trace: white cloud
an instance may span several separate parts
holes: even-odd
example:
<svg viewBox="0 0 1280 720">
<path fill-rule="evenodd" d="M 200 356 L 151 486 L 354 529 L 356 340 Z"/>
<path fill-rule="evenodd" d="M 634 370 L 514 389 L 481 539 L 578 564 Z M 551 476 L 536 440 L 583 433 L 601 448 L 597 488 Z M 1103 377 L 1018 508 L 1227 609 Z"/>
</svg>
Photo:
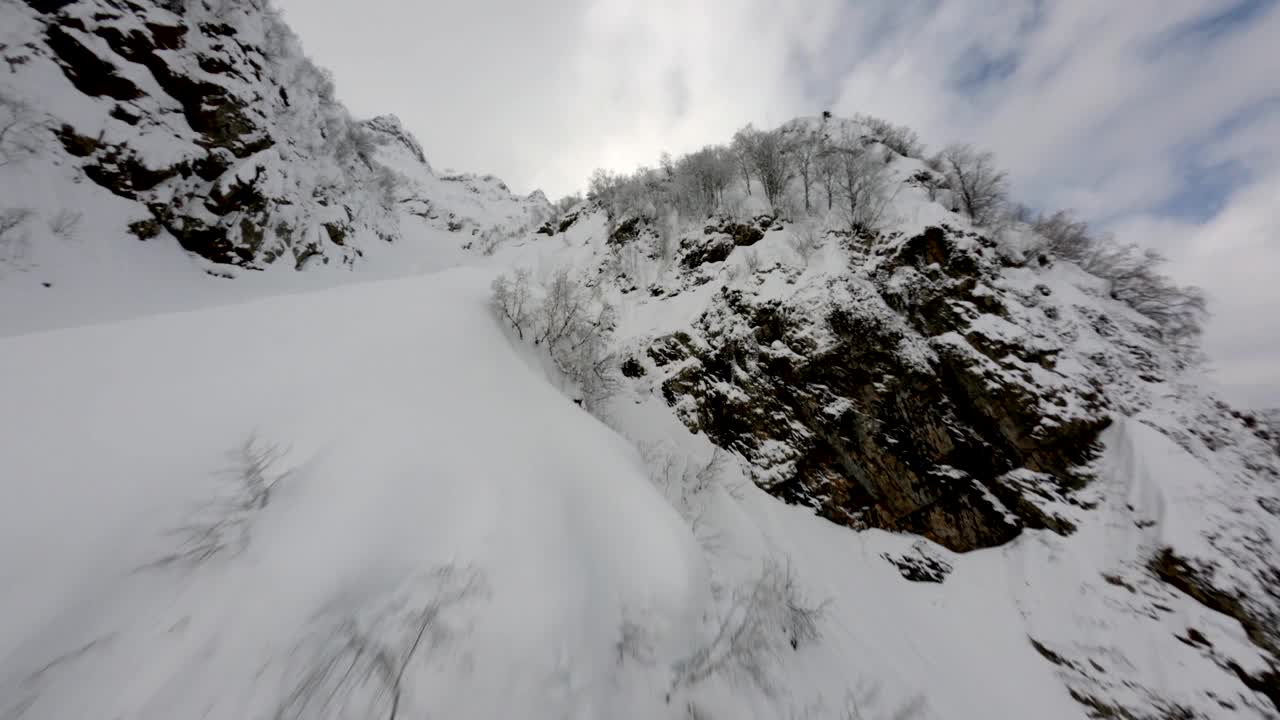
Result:
<svg viewBox="0 0 1280 720">
<path fill-rule="evenodd" d="M 914 127 L 935 146 L 960 139 L 996 150 L 1024 198 L 1047 207 L 1074 207 L 1125 237 L 1167 249 L 1180 276 L 1209 289 L 1217 311 L 1207 339 L 1227 386 L 1280 405 L 1280 332 L 1273 323 L 1247 327 L 1241 321 L 1280 307 L 1263 272 L 1280 270 L 1274 212 L 1280 172 L 1280 91 L 1274 82 L 1274 45 L 1280 37 L 1280 4 L 1263 0 L 902 0 L 895 3 L 749 0 L 553 0 L 542 4 L 507 0 L 363 0 L 360 4 L 278 0 L 318 62 L 334 69 L 340 94 L 358 114 L 396 113 L 416 132 L 435 164 L 500 174 L 517 190 L 545 189 L 552 196 L 578 189 L 595 166 L 623 169 L 654 163 L 662 150 L 678 152 L 725 140 L 745 122 L 767 125 L 826 109 L 876 114 Z M 1229 191 L 1215 215 L 1200 222 L 1186 219 L 1216 206 L 1211 201 L 1180 208 L 1190 193 Z M 1247 22 L 1208 24 L 1215 17 L 1248 9 Z M 1222 177 L 1204 174 L 1211 168 L 1229 169 Z M 1223 280 L 1234 275 L 1260 287 Z"/>
</svg>

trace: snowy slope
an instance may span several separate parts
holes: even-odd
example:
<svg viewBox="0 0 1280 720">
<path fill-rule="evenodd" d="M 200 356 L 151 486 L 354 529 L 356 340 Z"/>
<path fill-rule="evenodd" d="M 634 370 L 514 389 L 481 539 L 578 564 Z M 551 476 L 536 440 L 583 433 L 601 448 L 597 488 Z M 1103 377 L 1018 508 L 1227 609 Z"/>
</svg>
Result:
<svg viewBox="0 0 1280 720">
<path fill-rule="evenodd" d="M 0 356 L 5 378 L 25 378 L 22 390 L 5 383 L 5 501 L 2 512 L 3 617 L 0 651 L 5 711 L 23 717 L 267 717 L 294 673 L 333 647 L 309 648 L 310 633 L 334 633 L 347 620 L 367 621 L 392 644 L 399 614 L 470 582 L 467 600 L 443 608 L 439 626 L 457 634 L 423 655 L 403 709 L 471 717 L 497 717 L 516 706 L 537 717 L 597 716 L 622 704 L 629 687 L 609 684 L 623 607 L 650 617 L 655 646 L 663 649 L 686 638 L 707 585 L 693 545 L 678 517 L 646 480 L 634 450 L 531 375 L 489 315 L 477 273 L 462 271 L 424 281 L 406 281 L 188 314 L 5 340 Z M 191 568 L 181 559 L 148 567 L 183 546 L 167 532 L 237 479 L 216 474 L 244 462 L 233 454 L 249 435 L 282 448 L 271 473 L 289 471 L 263 506 L 244 519 L 245 547 L 230 547 Z M 368 322 L 391 307 L 418 308 L 405 319 Z M 62 517 L 65 531 L 50 534 L 53 517 Z M 454 568 L 454 578 L 435 577 L 435 568 Z"/>
<path fill-rule="evenodd" d="M 851 701 L 873 718 L 907 705 L 932 718 L 1082 717 L 1082 710 L 1032 643 L 1065 657 L 1068 649 L 1110 647 L 1112 677 L 1137 676 L 1163 694 L 1140 702 L 1207 708 L 1206 717 L 1228 717 L 1207 695 L 1234 704 L 1233 717 L 1269 717 L 1182 635 L 1194 627 L 1219 651 L 1261 667 L 1238 624 L 1173 591 L 1114 584 L 1155 535 L 1186 527 L 1167 510 L 1153 527 L 1134 526 L 1131 515 L 1185 503 L 1196 482 L 1213 482 L 1204 467 L 1143 425 L 1126 421 L 1110 432 L 1106 463 L 1124 464 L 1097 489 L 1106 502 L 1072 538 L 1033 532 L 1002 548 L 957 556 L 907 536 L 840 529 L 751 488 L 738 468 L 727 468 L 695 532 L 655 488 L 636 445 L 699 459 L 711 451 L 706 439 L 689 435 L 659 400 L 640 392 L 626 393 L 612 408 L 613 433 L 560 395 L 501 329 L 486 306 L 491 271 L 460 269 L 426 276 L 0 341 L 6 488 L 0 519 L 4 587 L 0 652 L 5 711 L 24 718 L 190 717 L 358 717 L 384 713 L 393 696 L 373 669 L 357 682 L 307 676 L 326 662 L 353 662 L 341 645 L 349 634 L 396 657 L 406 652 L 415 618 L 442 598 L 428 643 L 416 652 L 400 693 L 403 710 L 455 717 L 620 717 L 684 717 L 691 702 L 713 717 L 839 717 Z M 770 666 L 772 696 L 730 675 L 666 699 L 672 666 L 710 635 L 735 588 L 750 583 L 769 558 L 787 562 L 808 601 L 824 605 L 819 642 L 783 652 Z M 208 501 L 234 493 L 249 437 L 259 451 L 278 444 L 280 456 L 264 475 L 288 474 L 264 505 L 218 533 L 230 546 L 198 563 L 170 557 L 185 547 L 172 533 Z M 954 566 L 943 584 L 908 583 L 882 556 L 921 554 Z M 643 639 L 624 654 L 618 648 L 627 631 Z M 313 694 L 292 695 L 307 679 L 318 684 Z"/>
</svg>

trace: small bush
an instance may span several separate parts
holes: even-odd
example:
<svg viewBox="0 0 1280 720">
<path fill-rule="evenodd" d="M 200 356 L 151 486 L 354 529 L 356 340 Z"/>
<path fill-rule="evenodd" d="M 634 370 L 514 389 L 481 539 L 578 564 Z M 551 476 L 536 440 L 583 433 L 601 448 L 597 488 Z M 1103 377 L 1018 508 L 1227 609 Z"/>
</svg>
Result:
<svg viewBox="0 0 1280 720">
<path fill-rule="evenodd" d="M 792 249 L 807 267 L 811 258 L 821 247 L 823 240 L 823 236 L 816 225 L 811 222 L 792 226 L 792 232 L 788 242 Z"/>
<path fill-rule="evenodd" d="M 495 279 L 491 286 L 493 307 L 500 315 L 517 333 L 520 339 L 525 339 L 525 332 L 531 327 L 534 311 L 529 270 L 521 268 L 516 270 L 513 277 L 503 275 Z"/>
<path fill-rule="evenodd" d="M 28 237 L 22 227 L 35 214 L 30 208 L 9 208 L 0 211 L 0 263 L 19 263 L 25 255 L 27 250 Z"/>
<path fill-rule="evenodd" d="M 1044 239 L 1046 250 L 1058 257 L 1079 263 L 1084 261 L 1095 249 L 1098 243 L 1091 235 L 1087 223 L 1078 219 L 1069 211 L 1059 211 L 1050 216 L 1034 218 L 1031 223 L 1032 229 Z"/>
<path fill-rule="evenodd" d="M 279 445 L 262 440 L 256 433 L 250 433 L 235 450 L 229 453 L 230 464 L 218 474 L 224 479 L 218 496 L 197 507 L 182 524 L 170 532 L 181 542 L 179 549 L 151 563 L 151 567 L 181 566 L 190 569 L 222 556 L 235 556 L 244 550 L 249 544 L 254 523 L 261 512 L 270 504 L 277 488 L 291 477 L 293 470 L 279 468 L 286 451 Z"/>
<path fill-rule="evenodd" d="M 386 595 L 325 617 L 315 632 L 303 640 L 294 651 L 302 663 L 291 690 L 278 707 L 274 716 L 277 720 L 329 717 L 374 717 L 397 720 L 410 698 L 408 691 L 413 685 L 411 671 L 446 645 L 454 634 L 445 617 L 449 610 L 485 593 L 484 581 L 476 570 L 447 565 L 410 580 Z"/>
<path fill-rule="evenodd" d="M 723 675 L 732 680 L 750 682 L 768 695 L 775 690 L 770 674 L 785 648 L 796 649 L 819 638 L 818 624 L 824 612 L 824 605 L 811 606 L 800 592 L 788 566 L 769 559 L 758 578 L 733 592 L 729 607 L 722 616 L 714 637 L 684 660 L 675 665 L 672 691 L 696 685 L 716 675 Z"/>
<path fill-rule="evenodd" d="M 540 288 L 536 298 L 527 271 L 518 270 L 514 277 L 500 276 L 492 285 L 492 304 L 499 317 L 516 329 L 519 337 L 545 349 L 556 368 L 577 386 L 583 406 L 593 411 L 617 390 L 616 357 L 608 346 L 616 321 L 616 312 L 613 306 L 573 277 L 568 268 L 561 268 Z"/>
<path fill-rule="evenodd" d="M 1031 227 L 1043 239 L 1045 250 L 1055 256 L 1078 264 L 1083 270 L 1108 281 L 1109 296 L 1128 305 L 1158 324 L 1163 342 L 1175 348 L 1190 348 L 1195 346 L 1207 315 L 1207 301 L 1202 291 L 1194 287 L 1179 285 L 1159 270 L 1167 262 L 1159 252 L 1132 244 L 1122 245 L 1106 236 L 1094 236 L 1086 223 L 1069 211 L 1058 211 L 1051 215 L 1035 218 Z"/>
<path fill-rule="evenodd" d="M 896 125 L 880 118 L 864 115 L 858 115 L 854 119 L 864 126 L 869 134 L 879 140 L 890 149 L 905 157 L 922 157 L 925 152 L 925 147 L 914 130 L 904 126 Z"/>
<path fill-rule="evenodd" d="M 50 231 L 56 236 L 67 241 L 74 240 L 78 233 L 79 228 L 83 220 L 83 213 L 68 209 L 63 209 L 53 216 L 48 223 Z"/>
<path fill-rule="evenodd" d="M 37 152 L 37 141 L 38 133 L 43 124 L 37 113 L 28 103 L 0 92 L 0 167 L 13 163 L 18 163 Z"/>
</svg>

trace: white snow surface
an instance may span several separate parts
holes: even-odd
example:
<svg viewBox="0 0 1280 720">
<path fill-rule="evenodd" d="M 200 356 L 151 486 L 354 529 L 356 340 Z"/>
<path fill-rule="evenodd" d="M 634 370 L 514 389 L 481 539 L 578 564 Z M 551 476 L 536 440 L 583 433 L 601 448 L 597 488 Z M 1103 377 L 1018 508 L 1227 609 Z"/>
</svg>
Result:
<svg viewBox="0 0 1280 720">
<path fill-rule="evenodd" d="M 1232 717 L 1269 717 L 1266 707 L 1176 636 L 1190 626 L 1212 633 L 1215 646 L 1264 667 L 1237 624 L 1167 589 L 1156 598 L 1170 613 L 1117 612 L 1116 604 L 1142 604 L 1102 577 L 1142 562 L 1142 553 L 1181 530 L 1218 481 L 1200 462 L 1145 425 L 1126 419 L 1110 432 L 1101 495 L 1110 510 L 1085 513 L 1082 530 L 1069 538 L 1029 531 L 1007 547 L 956 556 L 934 546 L 926 551 L 955 567 L 943 584 L 909 583 L 881 555 L 914 553 L 923 541 L 876 531 L 856 533 L 781 504 L 749 484 L 732 463 L 692 527 L 651 481 L 653 448 L 697 463 L 713 450 L 704 437 L 690 435 L 660 399 L 642 386 L 631 387 L 607 408 L 608 427 L 572 404 L 528 351 L 505 332 L 487 305 L 491 278 L 512 265 L 551 267 L 590 257 L 600 229 L 588 221 L 562 241 L 529 239 L 489 259 L 406 277 L 305 292 L 281 282 L 281 295 L 219 306 L 224 298 L 185 295 L 174 303 L 209 307 L 0 339 L 0 478 L 0 695 L 3 711 L 20 718 L 274 718 L 316 665 L 351 659 L 339 651 L 354 626 L 369 646 L 400 654 L 409 635 L 404 615 L 444 597 L 433 635 L 412 658 L 400 693 L 402 713 L 465 718 L 681 718 L 694 707 L 712 717 L 844 717 L 852 701 L 866 717 L 886 717 L 903 706 L 929 718 L 1085 717 L 1053 666 L 1034 649 L 1107 648 L 1120 678 L 1132 675 L 1192 708 L 1223 698 L 1234 703 Z M 728 673 L 671 695 L 673 667 L 713 637 L 735 590 L 749 585 L 768 561 L 787 563 L 809 603 L 823 608 L 818 642 L 782 651 L 770 661 L 771 693 Z M 172 532 L 232 482 L 237 450 L 249 439 L 282 449 L 275 471 L 292 471 L 243 525 L 247 544 L 192 566 L 155 563 L 183 547 Z M 297 717 L 385 716 L 391 695 L 372 670 L 367 677 Z M 632 330 L 679 326 L 687 310 L 655 303 L 628 306 Z M 637 628 L 635 648 L 619 650 L 628 628 Z M 1134 525 L 1132 512 L 1149 513 L 1152 524 Z"/>
</svg>

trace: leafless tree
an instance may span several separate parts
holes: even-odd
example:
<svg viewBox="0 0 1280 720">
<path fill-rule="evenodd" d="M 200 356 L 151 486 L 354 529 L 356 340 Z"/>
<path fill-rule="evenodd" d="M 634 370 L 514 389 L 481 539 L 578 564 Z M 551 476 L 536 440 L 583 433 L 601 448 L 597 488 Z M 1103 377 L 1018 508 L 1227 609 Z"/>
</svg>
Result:
<svg viewBox="0 0 1280 720">
<path fill-rule="evenodd" d="M 971 145 L 955 144 L 944 149 L 941 155 L 953 194 L 960 207 L 977 225 L 984 226 L 996 221 L 1007 198 L 1007 174 L 997 167 L 994 155 L 989 152 L 975 150 Z"/>
<path fill-rule="evenodd" d="M 748 125 L 736 132 L 733 138 L 730 148 L 735 161 L 742 175 L 748 196 L 752 194 L 751 185 L 751 175 L 754 164 L 754 147 L 760 134 L 752 125 Z"/>
<path fill-rule="evenodd" d="M 1058 257 L 1075 262 L 1080 262 L 1086 259 L 1095 249 L 1097 242 L 1091 235 L 1087 223 L 1079 219 L 1070 210 L 1060 210 L 1049 216 L 1041 216 L 1032 221 L 1032 229 L 1045 240 L 1047 250 Z"/>
<path fill-rule="evenodd" d="M 758 132 L 750 149 L 751 166 L 759 180 L 767 200 L 776 211 L 786 191 L 789 182 L 793 175 L 792 158 L 786 139 L 780 131 Z"/>
<path fill-rule="evenodd" d="M 533 312 L 530 282 L 530 274 L 527 269 L 521 268 L 516 270 L 513 278 L 503 275 L 495 279 L 492 285 L 492 298 L 494 308 L 511 326 L 523 340 L 532 320 Z"/>
<path fill-rule="evenodd" d="M 1083 261 L 1082 266 L 1089 272 L 1108 280 L 1110 297 L 1125 303 L 1160 326 L 1162 339 L 1173 347 L 1193 348 L 1202 330 L 1203 322 L 1207 315 L 1207 300 L 1199 288 L 1178 285 L 1159 270 L 1166 260 L 1157 250 L 1140 248 L 1134 244 L 1120 245 L 1110 242 L 1101 242 Z"/>
<path fill-rule="evenodd" d="M 735 159 L 729 151 L 719 147 L 709 146 L 679 159 L 675 165 L 673 179 L 678 204 L 682 210 L 694 215 L 704 215 L 723 205 L 724 193 L 730 184 L 733 176 Z"/>
<path fill-rule="evenodd" d="M 595 409 L 617 389 L 616 357 L 609 347 L 609 340 L 616 324 L 616 310 L 596 292 L 587 288 L 565 267 L 559 269 L 541 288 L 541 295 L 536 298 L 530 285 L 527 271 L 517 271 L 514 278 L 500 276 L 492 285 L 492 305 L 501 318 L 512 325 L 519 336 L 546 350 L 550 359 L 559 371 L 578 386 L 582 404 L 589 409 Z"/>
<path fill-rule="evenodd" d="M 811 187 L 817 181 L 819 173 L 819 159 L 824 149 L 824 139 L 821 131 L 810 128 L 803 127 L 789 145 L 796 174 L 800 178 L 803 191 L 805 213 L 811 212 Z"/>
<path fill-rule="evenodd" d="M 834 174 L 832 182 L 838 203 L 838 209 L 851 235 L 857 235 L 863 232 L 876 232 L 892 197 L 889 191 L 886 167 L 849 133 L 840 143 L 828 149 L 827 154 L 834 163 Z"/>
<path fill-rule="evenodd" d="M 824 189 L 827 201 L 827 210 L 831 211 L 834 207 L 837 187 L 836 180 L 839 174 L 841 159 L 839 154 L 831 152 L 830 146 L 823 146 L 823 152 L 816 158 L 815 171 L 817 180 Z"/>
</svg>

